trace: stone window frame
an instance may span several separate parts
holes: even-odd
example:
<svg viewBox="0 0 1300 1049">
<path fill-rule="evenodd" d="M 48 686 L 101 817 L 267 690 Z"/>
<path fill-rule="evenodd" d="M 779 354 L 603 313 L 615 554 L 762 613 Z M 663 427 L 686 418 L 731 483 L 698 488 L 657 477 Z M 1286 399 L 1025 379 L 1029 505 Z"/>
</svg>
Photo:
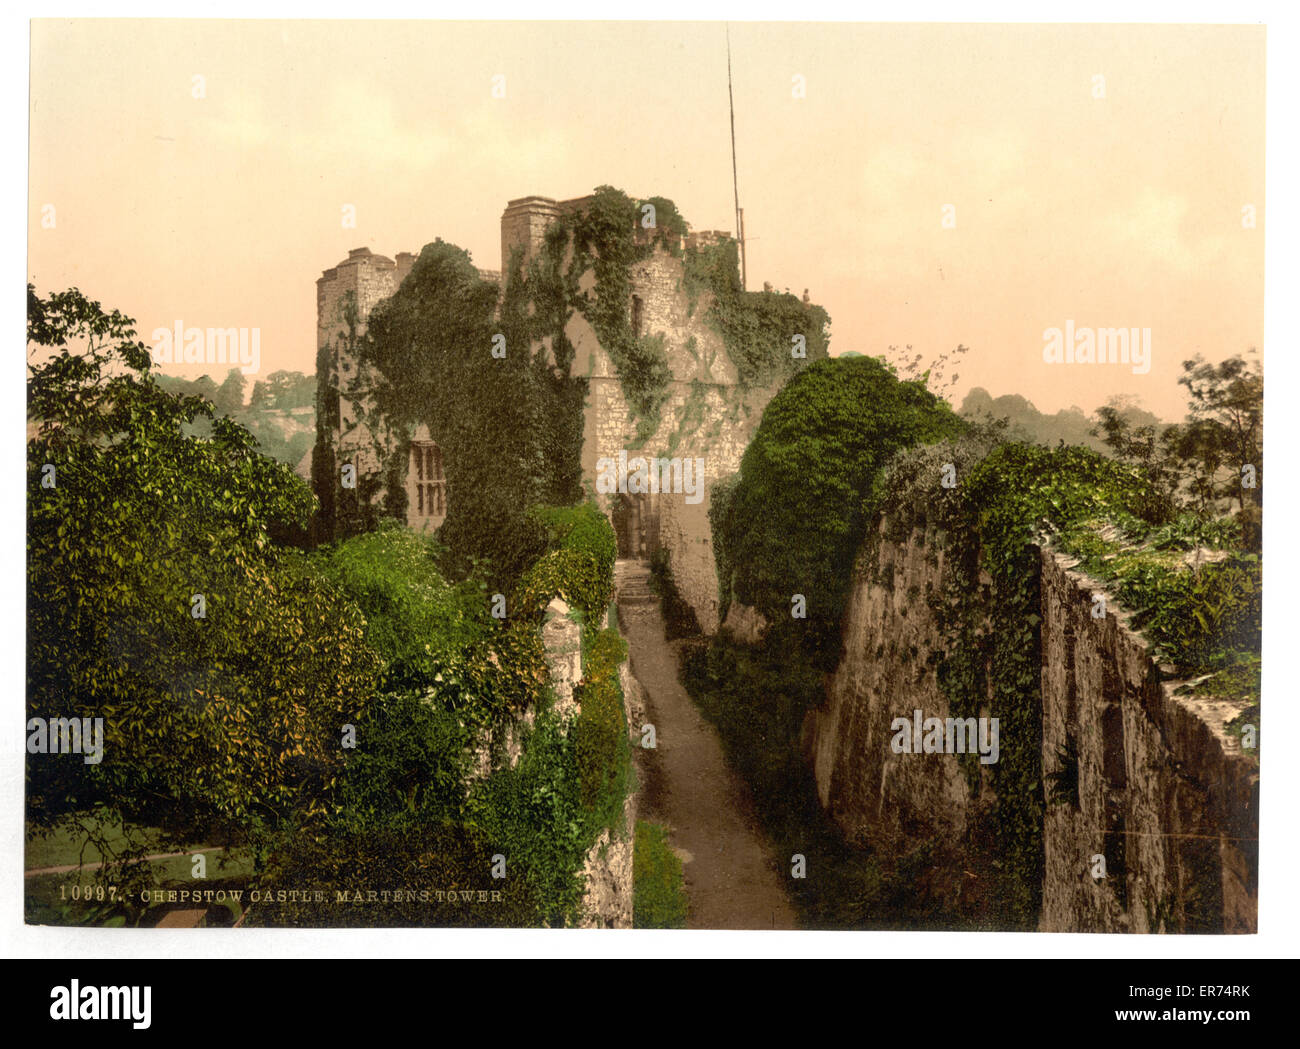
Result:
<svg viewBox="0 0 1300 1049">
<path fill-rule="evenodd" d="M 416 499 L 413 511 L 415 517 L 422 520 L 446 516 L 446 483 L 441 450 L 437 443 L 431 440 L 412 440 L 408 469 L 411 473 Z"/>
</svg>

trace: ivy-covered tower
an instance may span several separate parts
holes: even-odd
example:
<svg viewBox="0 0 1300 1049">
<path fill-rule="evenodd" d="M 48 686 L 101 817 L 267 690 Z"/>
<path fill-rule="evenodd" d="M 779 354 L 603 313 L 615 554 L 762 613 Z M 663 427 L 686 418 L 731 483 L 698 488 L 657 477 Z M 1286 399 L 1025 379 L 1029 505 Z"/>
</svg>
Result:
<svg viewBox="0 0 1300 1049">
<path fill-rule="evenodd" d="M 708 515 L 710 485 L 733 474 L 768 401 L 789 376 L 807 361 L 827 356 L 828 318 L 823 310 L 787 294 L 746 292 L 740 287 L 735 239 L 723 231 L 692 232 L 668 199 L 635 200 L 607 186 L 590 195 L 566 200 L 531 195 L 509 201 L 500 219 L 501 272 L 478 272 L 502 288 L 499 311 L 520 310 L 534 320 L 531 336 L 566 377 L 586 380 L 586 399 L 575 425 L 557 428 L 580 455 L 582 485 L 602 505 L 619 535 L 620 557 L 645 558 L 661 550 L 668 555 L 676 583 L 706 631 L 716 628 L 719 602 Z M 318 438 L 313 461 L 313 481 L 325 516 L 339 517 L 351 501 L 361 507 L 402 477 L 378 478 L 379 463 L 359 458 L 357 489 L 339 489 L 340 467 L 372 440 L 357 410 L 370 384 L 351 351 L 373 307 L 397 290 L 415 257 L 404 253 L 392 261 L 362 248 L 318 279 Z M 601 482 L 602 464 L 640 459 L 691 461 L 693 492 L 606 491 Z M 430 471 L 442 461 L 426 449 L 407 463 L 407 522 L 415 527 L 437 527 L 435 514 L 448 512 Z"/>
</svg>

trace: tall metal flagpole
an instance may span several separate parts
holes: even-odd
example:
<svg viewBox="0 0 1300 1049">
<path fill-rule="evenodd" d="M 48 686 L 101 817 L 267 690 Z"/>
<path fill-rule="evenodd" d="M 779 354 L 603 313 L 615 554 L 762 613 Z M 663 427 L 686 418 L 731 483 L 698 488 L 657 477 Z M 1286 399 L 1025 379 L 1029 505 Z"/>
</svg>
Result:
<svg viewBox="0 0 1300 1049">
<path fill-rule="evenodd" d="M 732 160 L 733 160 L 733 189 L 735 206 L 736 230 L 740 253 L 742 290 L 747 290 L 743 224 L 743 215 L 739 206 L 735 137 L 734 100 L 732 85 L 731 56 L 729 38 L 729 24 L 726 25 L 728 83 Z"/>
</svg>

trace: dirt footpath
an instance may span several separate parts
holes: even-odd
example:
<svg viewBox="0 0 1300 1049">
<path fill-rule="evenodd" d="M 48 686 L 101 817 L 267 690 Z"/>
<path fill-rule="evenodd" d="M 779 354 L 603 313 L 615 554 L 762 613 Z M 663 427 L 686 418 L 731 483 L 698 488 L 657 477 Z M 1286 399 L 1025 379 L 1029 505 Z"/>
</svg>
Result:
<svg viewBox="0 0 1300 1049">
<path fill-rule="evenodd" d="M 690 903 L 689 927 L 708 929 L 795 929 L 795 914 L 784 892 L 783 880 L 789 873 L 788 857 L 780 863 L 762 832 L 748 790 L 728 766 L 716 730 L 704 719 L 678 680 L 678 654 L 664 636 L 664 626 L 658 605 L 619 606 L 620 629 L 629 643 L 631 671 L 646 691 L 647 718 L 656 728 L 657 748 L 639 752 L 642 781 L 641 818 L 665 824 L 673 847 L 683 861 L 686 889 Z"/>
</svg>

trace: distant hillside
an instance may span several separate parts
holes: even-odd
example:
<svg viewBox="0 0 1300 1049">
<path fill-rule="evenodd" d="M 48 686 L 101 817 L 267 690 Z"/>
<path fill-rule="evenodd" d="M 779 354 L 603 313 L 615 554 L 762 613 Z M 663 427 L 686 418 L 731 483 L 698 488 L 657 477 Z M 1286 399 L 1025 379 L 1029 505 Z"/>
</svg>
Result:
<svg viewBox="0 0 1300 1049">
<path fill-rule="evenodd" d="M 1053 447 L 1062 441 L 1068 445 L 1081 445 L 1099 451 L 1107 451 L 1104 443 L 1089 432 L 1096 423 L 1095 417 L 1074 406 L 1051 414 L 1042 413 L 1022 395 L 1008 394 L 994 398 L 983 388 L 975 387 L 968 393 L 959 410 L 960 415 L 973 421 L 1005 418 L 1009 421 L 1011 436 L 1030 442 Z M 1121 406 L 1121 413 L 1133 426 L 1160 425 L 1158 417 L 1132 403 Z"/>
<path fill-rule="evenodd" d="M 232 369 L 220 386 L 210 376 L 204 375 L 193 381 L 159 374 L 158 381 L 169 392 L 184 395 L 201 396 L 214 403 L 218 416 L 228 416 L 252 432 L 258 441 L 262 454 L 295 467 L 315 442 L 315 376 L 284 370 L 271 373 L 266 379 L 255 381 L 248 404 L 244 405 L 244 390 L 247 380 L 237 369 Z M 193 432 L 202 434 L 209 428 L 204 421 L 193 428 Z"/>
</svg>

